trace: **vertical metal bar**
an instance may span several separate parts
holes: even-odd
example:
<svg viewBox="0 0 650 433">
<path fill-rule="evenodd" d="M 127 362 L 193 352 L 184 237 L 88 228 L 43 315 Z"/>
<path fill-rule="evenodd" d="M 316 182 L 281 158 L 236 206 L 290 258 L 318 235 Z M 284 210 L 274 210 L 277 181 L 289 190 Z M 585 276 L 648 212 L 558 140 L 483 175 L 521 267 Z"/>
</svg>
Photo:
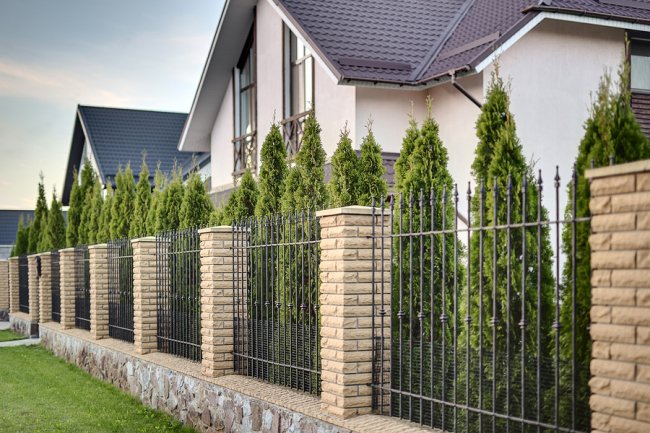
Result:
<svg viewBox="0 0 650 433">
<path fill-rule="evenodd" d="M 442 346 L 442 355 L 441 380 L 442 384 L 441 399 L 443 403 L 441 406 L 441 430 L 446 431 L 446 413 L 447 411 L 446 396 L 447 372 L 446 323 L 448 319 L 447 312 L 447 295 L 446 290 L 447 266 L 446 249 L 447 245 L 446 232 L 446 219 L 448 208 L 448 201 L 446 184 L 443 187 L 442 205 L 441 209 L 442 219 L 441 227 L 442 233 L 442 259 L 441 264 L 442 268 L 441 291 L 442 295 L 441 322 Z"/>
<path fill-rule="evenodd" d="M 555 382 L 554 386 L 555 390 L 554 413 L 556 433 L 558 431 L 559 423 L 559 357 L 560 335 L 560 266 L 559 262 L 560 252 L 560 216 L 559 193 L 560 183 L 559 166 L 556 166 L 555 187 L 556 221 L 556 277 L 555 300 L 555 321 L 553 325 L 555 332 Z"/>
<path fill-rule="evenodd" d="M 419 221 L 419 231 L 418 235 L 419 245 L 419 277 L 420 295 L 419 304 L 420 304 L 418 317 L 419 327 L 418 341 L 419 347 L 419 424 L 423 425 L 423 410 L 424 402 L 422 398 L 423 394 L 423 384 L 424 378 L 423 374 L 424 348 L 424 326 L 423 322 L 424 318 L 424 266 L 423 262 L 424 258 L 424 241 L 423 234 L 424 228 L 423 224 L 424 210 L 424 193 L 423 189 L 420 189 L 419 202 L 419 212 L 420 216 Z"/>
<path fill-rule="evenodd" d="M 543 191 L 542 174 L 540 169 L 537 184 L 537 193 L 538 197 L 537 204 L 537 243 L 538 247 L 537 252 L 537 354 L 536 358 L 537 364 L 536 378 L 537 420 L 538 424 L 537 429 L 538 433 L 541 433 L 541 427 L 539 424 L 541 421 L 541 366 L 542 344 L 541 336 L 542 328 L 542 295 L 541 286 L 542 264 L 542 197 Z"/>
<path fill-rule="evenodd" d="M 436 342 L 434 337 L 435 317 L 434 275 L 436 274 L 435 265 L 435 236 L 433 232 L 435 231 L 435 188 L 432 186 L 430 190 L 429 202 L 430 208 L 430 228 L 431 232 L 430 237 L 430 319 L 430 371 L 431 375 L 430 380 L 431 399 L 430 408 L 431 413 L 430 426 L 434 428 L 435 419 L 434 415 L 435 407 L 434 401 L 435 395 L 435 371 L 434 367 L 435 357 L 435 348 L 434 346 Z"/>
<path fill-rule="evenodd" d="M 399 358 L 399 370 L 398 374 L 399 378 L 399 417 L 403 419 L 403 393 L 400 391 L 404 391 L 403 378 L 403 352 L 402 348 L 403 336 L 403 319 L 404 317 L 403 302 L 404 295 L 403 288 L 403 215 L 404 201 L 403 194 L 400 192 L 399 219 L 399 255 L 398 253 L 399 266 L 398 270 L 399 274 L 399 308 L 397 316 L 398 316 L 399 336 L 398 342 L 399 346 L 398 354 Z"/>
<path fill-rule="evenodd" d="M 497 326 L 498 322 L 497 317 L 497 279 L 498 275 L 497 264 L 498 256 L 497 258 L 498 235 L 497 229 L 498 223 L 498 207 L 499 203 L 498 188 L 498 183 L 495 175 L 493 187 L 493 200 L 494 204 L 493 215 L 493 250 L 492 265 L 493 269 L 492 282 L 492 316 L 491 320 L 492 332 L 492 410 L 492 433 L 496 433 L 496 414 L 497 410 L 496 403 L 497 363 Z"/>
<path fill-rule="evenodd" d="M 510 367 L 511 359 L 510 352 L 511 298 L 511 286 L 512 282 L 511 267 L 511 236 L 512 214 L 512 175 L 509 173 L 507 188 L 507 247 L 506 296 L 506 414 L 509 414 L 511 409 L 510 400 L 510 388 L 511 374 Z M 506 432 L 510 431 L 510 417 L 506 418 Z"/>
<path fill-rule="evenodd" d="M 458 358 L 458 284 L 458 208 L 458 189 L 456 183 L 454 186 L 454 225 L 453 223 L 454 233 L 453 239 L 454 243 L 454 297 L 453 302 L 454 324 L 453 347 L 453 357 L 454 367 L 453 365 L 454 395 L 454 417 L 453 430 L 457 432 L 458 418 L 458 368 L 457 364 Z"/>
<path fill-rule="evenodd" d="M 381 260 L 380 269 L 381 275 L 380 322 L 381 329 L 380 342 L 380 378 L 379 382 L 380 386 L 379 390 L 380 392 L 380 413 L 384 414 L 384 376 L 385 332 L 385 317 L 386 315 L 384 299 L 385 293 L 385 279 L 384 275 L 385 269 L 385 246 L 384 242 L 385 230 L 385 206 L 384 197 L 382 197 L 380 202 L 381 210 L 380 220 L 381 222 Z M 373 251 L 375 247 L 375 241 L 373 235 Z M 374 253 L 373 255 L 373 265 L 374 263 Z"/>
<path fill-rule="evenodd" d="M 412 387 L 413 355 L 413 315 L 414 294 L 413 279 L 413 224 L 414 200 L 412 191 L 409 192 L 409 236 L 408 240 L 409 244 L 409 318 L 408 334 L 409 348 L 409 373 L 408 377 L 409 412 L 409 419 L 413 419 L 413 391 Z"/>
<path fill-rule="evenodd" d="M 577 201 L 577 172 L 575 164 L 572 171 L 572 202 L 571 211 L 572 209 L 571 220 L 572 236 L 571 257 L 572 271 L 571 269 L 572 283 L 572 293 L 571 318 L 572 322 L 571 326 L 572 346 L 572 387 L 571 410 L 572 415 L 571 422 L 572 429 L 576 430 L 576 376 L 577 372 L 576 357 L 576 307 L 577 285 L 576 259 L 577 227 L 576 223 Z M 613 164 L 613 155 L 611 163 Z"/>
<path fill-rule="evenodd" d="M 389 360 L 391 367 L 390 374 L 393 374 L 392 368 L 393 362 L 392 364 L 394 346 L 393 341 L 393 336 L 395 333 L 393 313 L 394 309 L 392 302 L 392 285 L 395 280 L 395 269 L 393 265 L 394 261 L 394 250 L 393 246 L 395 217 L 394 212 L 395 200 L 395 196 L 392 196 L 390 203 L 390 232 L 391 236 L 390 255 L 390 270 L 391 280 L 390 278 L 391 285 L 389 288 L 390 297 L 391 301 L 389 315 L 390 313 L 390 322 L 389 345 L 391 356 Z M 392 380 L 390 380 L 389 395 L 389 414 L 392 414 L 393 389 L 396 389 Z M 382 377 L 382 384 L 384 379 Z"/>
<path fill-rule="evenodd" d="M 480 412 L 478 416 L 479 420 L 479 433 L 483 432 L 483 411 L 484 407 L 483 402 L 483 322 L 483 306 L 484 298 L 483 293 L 484 273 L 484 216 L 485 186 L 484 181 L 481 181 L 479 212 L 479 301 L 478 305 L 479 311 L 479 356 L 478 379 L 478 399 Z"/>
<path fill-rule="evenodd" d="M 376 328 L 375 324 L 376 306 L 375 293 L 376 295 L 376 283 L 375 274 L 376 270 L 375 257 L 375 248 L 376 236 L 375 232 L 376 214 L 375 197 L 371 196 L 371 243 L 371 286 L 372 290 L 371 299 L 371 348 L 372 370 L 372 384 L 374 385 L 379 382 L 378 373 L 376 365 L 377 360 L 376 345 Z M 381 390 L 377 390 L 373 386 L 372 393 L 372 398 L 374 403 L 377 392 L 381 395 Z"/>
<path fill-rule="evenodd" d="M 467 255 L 466 284 L 466 310 L 466 359 L 465 358 L 466 366 L 465 394 L 466 400 L 465 419 L 466 431 L 469 431 L 470 422 L 469 409 L 471 407 L 470 394 L 470 363 L 471 359 L 470 354 L 471 314 L 471 301 L 470 297 L 471 291 L 471 230 L 472 226 L 471 221 L 472 216 L 471 212 L 472 204 L 472 197 L 471 182 L 468 182 L 467 197 L 467 241 L 468 251 Z M 479 306 L 480 304 L 482 300 L 479 300 Z"/>
<path fill-rule="evenodd" d="M 521 396 L 520 409 L 522 421 L 521 424 L 521 431 L 524 433 L 526 413 L 526 397 L 525 393 L 526 377 L 526 328 L 527 324 L 526 319 L 526 296 L 527 286 L 526 282 L 527 274 L 527 237 L 526 233 L 527 211 L 527 199 L 528 177 L 525 173 L 523 177 L 522 196 L 522 228 L 521 232 L 522 240 L 522 250 L 521 267 L 522 271 L 521 294 L 521 319 L 520 323 L 521 341 L 521 375 L 520 379 L 521 385 Z"/>
</svg>

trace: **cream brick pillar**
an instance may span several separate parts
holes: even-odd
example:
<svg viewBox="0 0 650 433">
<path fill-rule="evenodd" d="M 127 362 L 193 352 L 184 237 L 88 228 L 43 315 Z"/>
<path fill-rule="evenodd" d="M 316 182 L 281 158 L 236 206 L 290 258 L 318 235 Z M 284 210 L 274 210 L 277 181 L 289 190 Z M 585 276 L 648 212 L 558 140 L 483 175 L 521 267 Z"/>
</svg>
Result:
<svg viewBox="0 0 650 433">
<path fill-rule="evenodd" d="M 373 241 L 371 237 L 373 224 L 372 207 L 351 206 L 343 208 L 321 211 L 316 214 L 320 219 L 321 234 L 320 289 L 322 385 L 321 399 L 323 412 L 344 418 L 370 413 L 372 409 L 372 391 L 370 385 L 372 378 L 372 317 L 373 287 L 372 282 L 373 270 L 372 249 Z M 381 255 L 378 249 L 375 256 L 375 286 L 377 306 L 374 316 L 378 318 L 381 293 Z M 384 273 L 384 307 L 385 315 L 384 326 L 390 327 L 390 273 Z M 376 234 L 381 234 L 381 218 L 377 216 Z M 390 252 L 390 239 L 384 243 L 385 251 Z M 390 260 L 384 260 L 385 269 L 390 269 Z M 374 326 L 381 326 L 378 319 Z"/>
<path fill-rule="evenodd" d="M 134 342 L 136 353 L 143 354 L 157 351 L 157 297 L 156 274 L 156 237 L 145 237 L 132 240 L 133 254 L 133 282 L 134 304 Z"/>
<path fill-rule="evenodd" d="M 19 257 L 13 257 L 9 259 L 9 285 L 10 283 L 9 291 L 9 309 L 10 313 L 14 313 L 19 312 Z"/>
<path fill-rule="evenodd" d="M 63 329 L 70 329 L 75 327 L 75 291 L 76 281 L 75 258 L 75 248 L 60 249 L 60 324 Z"/>
<path fill-rule="evenodd" d="M 234 308 L 233 301 L 233 283 L 245 284 L 245 280 L 241 273 L 237 273 L 239 277 L 235 281 L 233 272 L 241 271 L 242 267 L 245 263 L 245 259 L 241 258 L 237 263 L 233 264 L 233 260 L 237 260 L 232 240 L 233 234 L 231 226 L 222 226 L 199 230 L 201 254 L 201 325 L 202 347 L 202 373 L 207 376 L 216 377 L 234 373 L 234 338 L 233 315 Z"/>
<path fill-rule="evenodd" d="M 52 255 L 49 251 L 45 253 L 41 254 L 41 276 L 39 282 L 39 322 L 43 323 L 52 321 Z"/>
<path fill-rule="evenodd" d="M 29 302 L 29 314 L 31 322 L 38 322 L 39 318 L 39 292 L 40 288 L 39 283 L 39 275 L 38 266 L 39 254 L 28 255 L 28 280 Z"/>
<path fill-rule="evenodd" d="M 108 278 L 108 244 L 100 244 L 88 246 L 89 253 L 90 271 L 90 308 L 91 336 L 95 339 L 107 338 L 109 334 Z"/>
<path fill-rule="evenodd" d="M 9 269 L 9 260 L 0 260 L 0 320 L 4 320 L 5 317 L 8 317 L 9 309 L 9 295 L 10 287 L 9 280 L 10 282 Z"/>
<path fill-rule="evenodd" d="M 591 249 L 592 279 L 591 335 L 593 340 L 590 384 L 592 392 L 590 403 L 592 411 L 592 429 L 599 432 L 624 433 L 650 432 L 650 160 L 591 170 L 586 174 L 591 180 L 591 190 L 592 234 L 590 238 Z"/>
</svg>

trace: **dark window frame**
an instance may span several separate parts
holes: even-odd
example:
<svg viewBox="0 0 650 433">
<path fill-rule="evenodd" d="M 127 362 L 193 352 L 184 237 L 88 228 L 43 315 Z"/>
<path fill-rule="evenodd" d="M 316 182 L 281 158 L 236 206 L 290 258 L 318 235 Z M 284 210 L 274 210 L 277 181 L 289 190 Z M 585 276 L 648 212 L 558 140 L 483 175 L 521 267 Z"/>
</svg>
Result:
<svg viewBox="0 0 650 433">
<path fill-rule="evenodd" d="M 649 50 L 648 55 L 650 59 L 650 33 L 628 32 L 627 37 L 628 42 L 626 49 L 626 58 L 628 62 L 629 66 L 629 88 L 632 93 L 639 93 L 650 94 L 650 85 L 646 88 L 635 88 L 632 81 L 633 56 L 633 52 L 636 44 L 642 44 L 646 45 Z"/>
<path fill-rule="evenodd" d="M 254 21 L 239 59 L 236 66 L 233 70 L 233 125 L 234 137 L 232 141 L 233 145 L 233 177 L 239 178 L 249 167 L 255 175 L 257 171 L 257 139 L 256 135 L 257 129 L 257 76 L 256 21 Z M 251 132 L 246 132 L 242 127 L 242 114 L 241 110 L 242 102 L 242 96 L 248 92 L 248 100 Z M 241 75 L 244 68 L 249 68 L 249 81 L 244 87 L 240 86 Z"/>
</svg>

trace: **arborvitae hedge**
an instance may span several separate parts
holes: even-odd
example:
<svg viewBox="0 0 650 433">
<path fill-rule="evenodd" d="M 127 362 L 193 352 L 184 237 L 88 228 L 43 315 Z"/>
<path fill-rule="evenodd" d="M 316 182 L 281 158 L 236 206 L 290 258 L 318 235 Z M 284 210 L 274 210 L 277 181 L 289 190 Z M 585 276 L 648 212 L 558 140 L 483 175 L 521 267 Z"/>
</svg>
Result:
<svg viewBox="0 0 650 433">
<path fill-rule="evenodd" d="M 300 176 L 294 198 L 296 206 L 296 210 L 305 210 L 309 209 L 314 210 L 321 209 L 327 202 L 327 190 L 324 180 L 324 168 L 326 157 L 322 144 L 320 135 L 321 129 L 312 111 L 309 115 L 304 124 L 304 133 L 301 147 L 296 157 L 296 167 Z"/>
<path fill-rule="evenodd" d="M 158 208 L 156 231 L 159 232 L 177 229 L 180 224 L 180 210 L 184 194 L 184 188 L 180 173 L 178 169 L 174 168 L 173 176 L 171 181 L 160 197 L 160 204 Z"/>
<path fill-rule="evenodd" d="M 126 168 L 123 172 L 120 166 L 116 178 L 116 187 L 115 194 L 113 198 L 111 215 L 110 228 L 111 239 L 127 238 L 129 234 L 130 225 L 133 212 L 135 197 L 135 184 L 132 171 L 128 163 Z"/>
<path fill-rule="evenodd" d="M 29 237 L 28 228 L 29 222 L 25 222 L 24 216 L 21 214 L 19 217 L 16 239 L 16 243 L 13 250 L 13 256 L 18 256 L 28 254 L 29 242 Z"/>
<path fill-rule="evenodd" d="M 61 249 L 66 247 L 66 240 L 65 219 L 62 210 L 61 202 L 57 200 L 56 192 L 53 192 L 50 210 L 48 214 L 48 223 L 47 232 L 49 249 Z"/>
<path fill-rule="evenodd" d="M 243 220 L 254 215 L 259 194 L 258 188 L 251 171 L 247 169 L 242 177 L 239 181 L 239 185 L 231 194 L 224 208 L 221 217 L 221 224 L 228 225 L 244 222 Z"/>
<path fill-rule="evenodd" d="M 282 195 L 284 192 L 285 180 L 287 173 L 287 159 L 285 144 L 279 126 L 274 123 L 264 141 L 261 151 L 261 164 L 259 178 L 259 198 L 256 205 L 255 214 L 258 216 L 264 216 L 276 214 L 280 211 Z"/>
<path fill-rule="evenodd" d="M 103 206 L 102 188 L 101 183 L 97 181 L 90 192 L 90 201 L 88 209 L 87 240 L 88 245 L 98 243 L 98 234 Z"/>
<path fill-rule="evenodd" d="M 107 179 L 106 196 L 103 202 L 102 208 L 99 221 L 96 239 L 97 243 L 103 243 L 108 242 L 111 238 L 110 225 L 113 202 L 114 192 L 112 183 L 110 179 Z"/>
<path fill-rule="evenodd" d="M 47 223 L 47 214 L 48 210 L 45 196 L 43 176 L 41 173 L 38 188 L 38 195 L 34 215 L 34 220 L 32 224 L 32 228 L 30 230 L 29 236 L 28 253 L 36 253 L 41 251 L 41 246 L 44 230 Z"/>
<path fill-rule="evenodd" d="M 329 191 L 330 205 L 333 207 L 341 207 L 355 205 L 359 204 L 358 194 L 360 187 L 360 162 L 358 157 L 352 146 L 352 142 L 349 136 L 349 131 L 347 128 L 341 131 L 339 142 L 331 160 L 331 174 L 328 187 Z"/>
<path fill-rule="evenodd" d="M 150 206 L 147 213 L 146 226 L 148 235 L 156 235 L 158 209 L 161 204 L 162 191 L 165 186 L 165 178 L 160 168 L 160 163 L 159 163 L 154 176 L 154 189 L 151 198 Z"/>
<path fill-rule="evenodd" d="M 94 185 L 99 182 L 96 175 L 89 162 L 87 160 L 81 173 L 81 181 L 80 188 L 83 199 L 81 206 L 81 212 L 78 229 L 77 230 L 77 243 L 81 245 L 88 244 L 89 242 L 89 232 L 90 210 Z"/>
<path fill-rule="evenodd" d="M 73 177 L 68 209 L 67 218 L 68 222 L 66 232 L 66 241 L 67 247 L 73 247 L 77 246 L 79 222 L 80 223 L 83 201 L 83 193 L 79 184 L 78 173 L 75 167 L 73 173 Z"/>
<path fill-rule="evenodd" d="M 385 177 L 386 170 L 383 164 L 382 150 L 379 144 L 378 144 L 372 131 L 371 124 L 368 124 L 368 134 L 364 137 L 361 148 L 359 171 L 358 198 L 356 204 L 363 206 L 371 206 L 373 198 L 379 203 L 381 199 L 386 198 L 388 187 Z"/>
<path fill-rule="evenodd" d="M 129 236 L 132 238 L 143 236 L 147 234 L 147 218 L 151 202 L 151 187 L 149 179 L 149 172 L 144 155 L 143 157 L 139 178 L 136 188 L 135 199 L 133 209 L 133 214 L 129 230 Z"/>
<path fill-rule="evenodd" d="M 400 154 L 395 164 L 395 191 L 407 191 L 403 183 L 411 170 L 412 159 L 411 157 L 416 141 L 419 136 L 419 131 L 417 123 L 412 113 L 409 117 L 409 126 L 406 131 L 402 143 Z"/>
<path fill-rule="evenodd" d="M 190 176 L 184 191 L 184 195 L 180 210 L 180 224 L 179 228 L 183 229 L 188 228 L 200 228 L 205 227 L 208 223 L 213 207 L 206 191 L 206 189 L 201 177 L 197 172 L 193 172 Z"/>
<path fill-rule="evenodd" d="M 297 167 L 293 167 L 289 168 L 285 182 L 285 189 L 283 195 L 282 194 L 281 207 L 282 213 L 288 213 L 294 211 L 297 207 L 296 195 L 295 192 L 297 191 L 300 180 L 300 174 Z"/>
</svg>

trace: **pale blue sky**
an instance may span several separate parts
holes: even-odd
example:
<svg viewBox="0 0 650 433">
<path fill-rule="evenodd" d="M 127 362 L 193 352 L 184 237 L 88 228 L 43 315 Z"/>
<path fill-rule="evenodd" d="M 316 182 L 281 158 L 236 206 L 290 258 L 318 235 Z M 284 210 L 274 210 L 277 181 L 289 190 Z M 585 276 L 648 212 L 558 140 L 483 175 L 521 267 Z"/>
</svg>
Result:
<svg viewBox="0 0 650 433">
<path fill-rule="evenodd" d="M 53 186 L 60 194 L 69 150 L 75 112 L 77 104 L 187 112 L 190 107 L 224 0 L 0 0 L 0 209 L 34 208 L 39 170 L 44 173 L 49 202 Z"/>
</svg>

